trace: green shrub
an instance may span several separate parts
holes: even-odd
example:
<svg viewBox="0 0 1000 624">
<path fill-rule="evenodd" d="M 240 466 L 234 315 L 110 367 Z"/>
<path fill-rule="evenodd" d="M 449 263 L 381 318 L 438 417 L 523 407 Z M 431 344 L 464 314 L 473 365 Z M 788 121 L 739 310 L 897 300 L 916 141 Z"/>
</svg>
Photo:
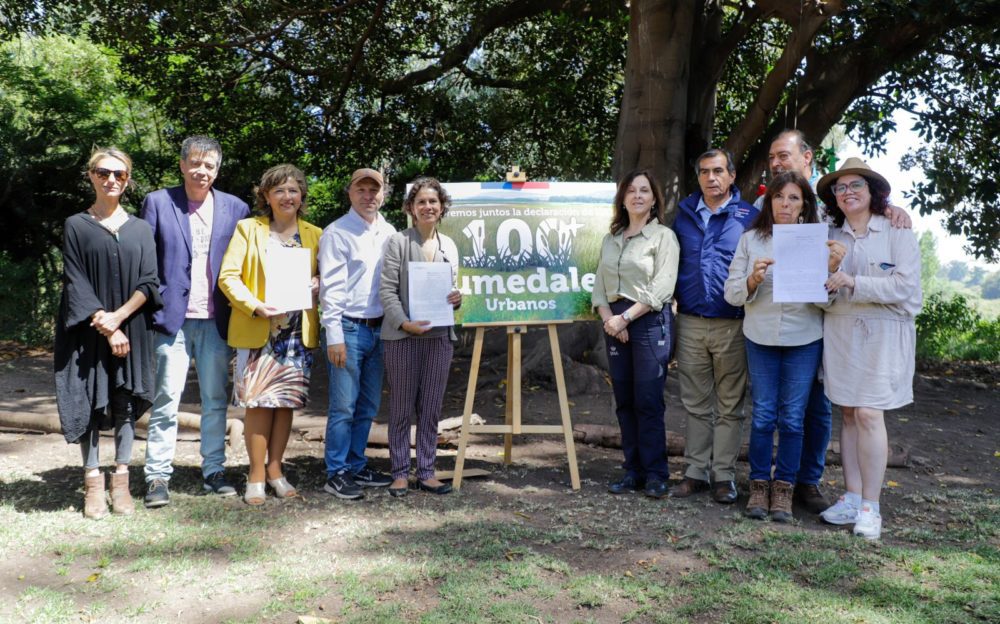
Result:
<svg viewBox="0 0 1000 624">
<path fill-rule="evenodd" d="M 916 318 L 917 340 L 917 356 L 921 358 L 944 360 L 1000 361 L 1000 318 L 992 320 L 984 319 L 978 311 L 970 306 L 965 296 L 957 295 L 947 298 L 939 291 L 928 296 L 921 312 Z"/>
<path fill-rule="evenodd" d="M 30 346 L 51 346 L 54 336 L 54 325 L 61 295 L 61 271 L 59 267 L 58 252 L 53 251 L 46 257 L 25 259 L 19 262 L 13 261 L 7 252 L 0 252 L 0 340 L 11 340 Z"/>
</svg>

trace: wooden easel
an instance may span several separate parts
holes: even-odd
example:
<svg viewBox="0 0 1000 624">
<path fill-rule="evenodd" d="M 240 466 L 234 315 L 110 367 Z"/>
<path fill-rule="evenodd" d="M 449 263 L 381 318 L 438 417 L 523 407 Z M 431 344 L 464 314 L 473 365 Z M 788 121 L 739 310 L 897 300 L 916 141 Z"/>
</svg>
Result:
<svg viewBox="0 0 1000 624">
<path fill-rule="evenodd" d="M 504 464 L 510 465 L 513 435 L 528 434 L 564 434 L 572 487 L 575 491 L 581 488 L 567 394 L 556 325 L 572 321 L 557 322 L 545 322 L 548 332 L 561 415 L 562 425 L 522 425 L 521 394 L 521 337 L 527 330 L 527 324 L 489 323 L 465 325 L 468 327 L 474 326 L 476 330 L 458 451 L 454 471 L 453 487 L 457 490 L 461 488 L 465 457 L 469 436 L 473 433 L 491 433 L 504 435 Z M 508 341 L 505 425 L 474 425 L 470 423 L 482 354 L 485 330 L 490 327 L 506 327 Z"/>
</svg>

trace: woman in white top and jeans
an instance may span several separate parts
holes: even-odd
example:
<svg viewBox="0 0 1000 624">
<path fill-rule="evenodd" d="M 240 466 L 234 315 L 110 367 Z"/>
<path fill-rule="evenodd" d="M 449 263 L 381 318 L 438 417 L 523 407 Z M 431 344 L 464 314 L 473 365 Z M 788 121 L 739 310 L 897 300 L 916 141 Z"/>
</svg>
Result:
<svg viewBox="0 0 1000 624">
<path fill-rule="evenodd" d="M 797 172 L 786 172 L 777 176 L 768 187 L 761 211 L 753 225 L 741 238 L 732 261 L 724 295 L 728 304 L 745 307 L 744 332 L 753 403 L 749 452 L 751 494 L 745 514 L 760 520 L 770 513 L 773 520 L 786 523 L 792 519 L 792 492 L 799 467 L 803 438 L 803 423 L 810 392 L 817 375 L 823 348 L 823 313 L 821 308 L 809 303 L 774 303 L 771 267 L 774 263 L 772 245 L 773 226 L 777 224 L 820 223 L 815 196 L 807 179 Z M 843 245 L 831 242 L 830 271 L 835 270 L 843 254 Z M 772 482 L 772 457 L 773 435 L 776 427 L 780 435 Z"/>
</svg>

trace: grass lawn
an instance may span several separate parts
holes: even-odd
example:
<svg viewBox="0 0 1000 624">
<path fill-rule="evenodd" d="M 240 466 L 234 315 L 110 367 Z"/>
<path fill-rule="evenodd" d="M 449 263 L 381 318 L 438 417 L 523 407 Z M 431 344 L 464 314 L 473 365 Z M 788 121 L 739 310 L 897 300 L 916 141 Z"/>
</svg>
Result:
<svg viewBox="0 0 1000 624">
<path fill-rule="evenodd" d="M 292 622 L 306 613 L 344 623 L 547 622 L 914 623 L 999 622 L 1000 614 L 1000 501 L 990 492 L 944 488 L 921 499 L 943 511 L 935 521 L 909 523 L 897 513 L 887 517 L 886 540 L 869 545 L 845 531 L 821 528 L 810 519 L 788 526 L 745 520 L 736 507 L 721 512 L 708 500 L 654 501 L 634 495 L 611 497 L 593 482 L 576 494 L 556 487 L 508 486 L 501 481 L 468 482 L 464 492 L 441 498 L 415 492 L 399 501 L 380 492 L 349 505 L 318 492 L 319 482 L 302 484 L 307 498 L 250 509 L 238 501 L 175 493 L 171 506 L 153 512 L 140 508 L 134 517 L 88 521 L 67 506 L 79 497 L 70 491 L 66 508 L 46 509 L 34 504 L 28 474 L 0 479 L 1 622 Z"/>
</svg>

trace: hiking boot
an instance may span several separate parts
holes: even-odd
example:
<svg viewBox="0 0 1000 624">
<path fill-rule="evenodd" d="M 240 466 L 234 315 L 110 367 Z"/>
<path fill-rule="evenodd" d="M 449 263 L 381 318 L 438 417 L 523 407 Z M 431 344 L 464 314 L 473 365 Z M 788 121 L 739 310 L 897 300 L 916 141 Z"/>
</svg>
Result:
<svg viewBox="0 0 1000 624">
<path fill-rule="evenodd" d="M 842 525 L 853 524 L 857 521 L 858 509 L 847 501 L 845 496 L 841 496 L 836 503 L 821 513 L 820 516 L 824 522 L 835 525 Z"/>
<path fill-rule="evenodd" d="M 792 484 L 788 482 L 779 480 L 774 480 L 771 485 L 771 494 L 769 511 L 773 521 L 783 523 L 792 521 L 794 517 L 792 513 Z"/>
<path fill-rule="evenodd" d="M 765 480 L 751 480 L 750 485 L 750 496 L 744 513 L 747 517 L 760 520 L 766 519 L 770 505 L 770 497 L 771 489 L 770 482 Z"/>
<path fill-rule="evenodd" d="M 111 474 L 110 485 L 110 495 L 113 513 L 121 515 L 132 515 L 135 509 L 134 502 L 129 490 L 129 474 L 127 471 L 121 473 L 115 472 Z"/>
<path fill-rule="evenodd" d="M 814 484 L 796 483 L 793 493 L 793 502 L 797 503 L 810 513 L 815 514 L 819 514 L 831 506 L 822 493 L 818 485 Z"/>
<path fill-rule="evenodd" d="M 355 500 L 363 498 L 364 494 L 361 487 L 355 482 L 351 474 L 345 471 L 340 471 L 329 478 L 324 486 L 324 490 L 338 498 L 348 500 Z"/>
<path fill-rule="evenodd" d="M 147 492 L 144 498 L 145 507 L 150 508 L 158 508 L 169 504 L 170 500 L 168 485 L 168 481 L 161 479 L 152 479 L 148 484 Z"/>
<path fill-rule="evenodd" d="M 368 488 L 373 488 L 388 487 L 393 481 L 392 477 L 366 467 L 352 475 L 354 483 L 361 487 Z"/>
<path fill-rule="evenodd" d="M 622 494 L 629 490 L 638 491 L 645 487 L 645 482 L 644 480 L 629 474 L 626 474 L 621 480 L 613 482 L 608 485 L 608 492 L 615 494 Z"/>
<path fill-rule="evenodd" d="M 207 493 L 213 493 L 221 497 L 236 496 L 236 490 L 231 484 L 226 481 L 223 471 L 219 471 L 210 475 L 204 479 L 203 488 Z"/>
<path fill-rule="evenodd" d="M 871 541 L 878 540 L 880 537 L 882 522 L 881 516 L 879 512 L 874 511 L 870 505 L 863 504 L 857 514 L 857 519 L 853 529 L 853 534 L 864 538 Z"/>
<path fill-rule="evenodd" d="M 84 516 L 91 519 L 100 519 L 104 517 L 108 514 L 108 510 L 105 493 L 105 478 L 103 474 L 100 474 L 90 477 L 85 476 L 84 483 Z"/>
</svg>

